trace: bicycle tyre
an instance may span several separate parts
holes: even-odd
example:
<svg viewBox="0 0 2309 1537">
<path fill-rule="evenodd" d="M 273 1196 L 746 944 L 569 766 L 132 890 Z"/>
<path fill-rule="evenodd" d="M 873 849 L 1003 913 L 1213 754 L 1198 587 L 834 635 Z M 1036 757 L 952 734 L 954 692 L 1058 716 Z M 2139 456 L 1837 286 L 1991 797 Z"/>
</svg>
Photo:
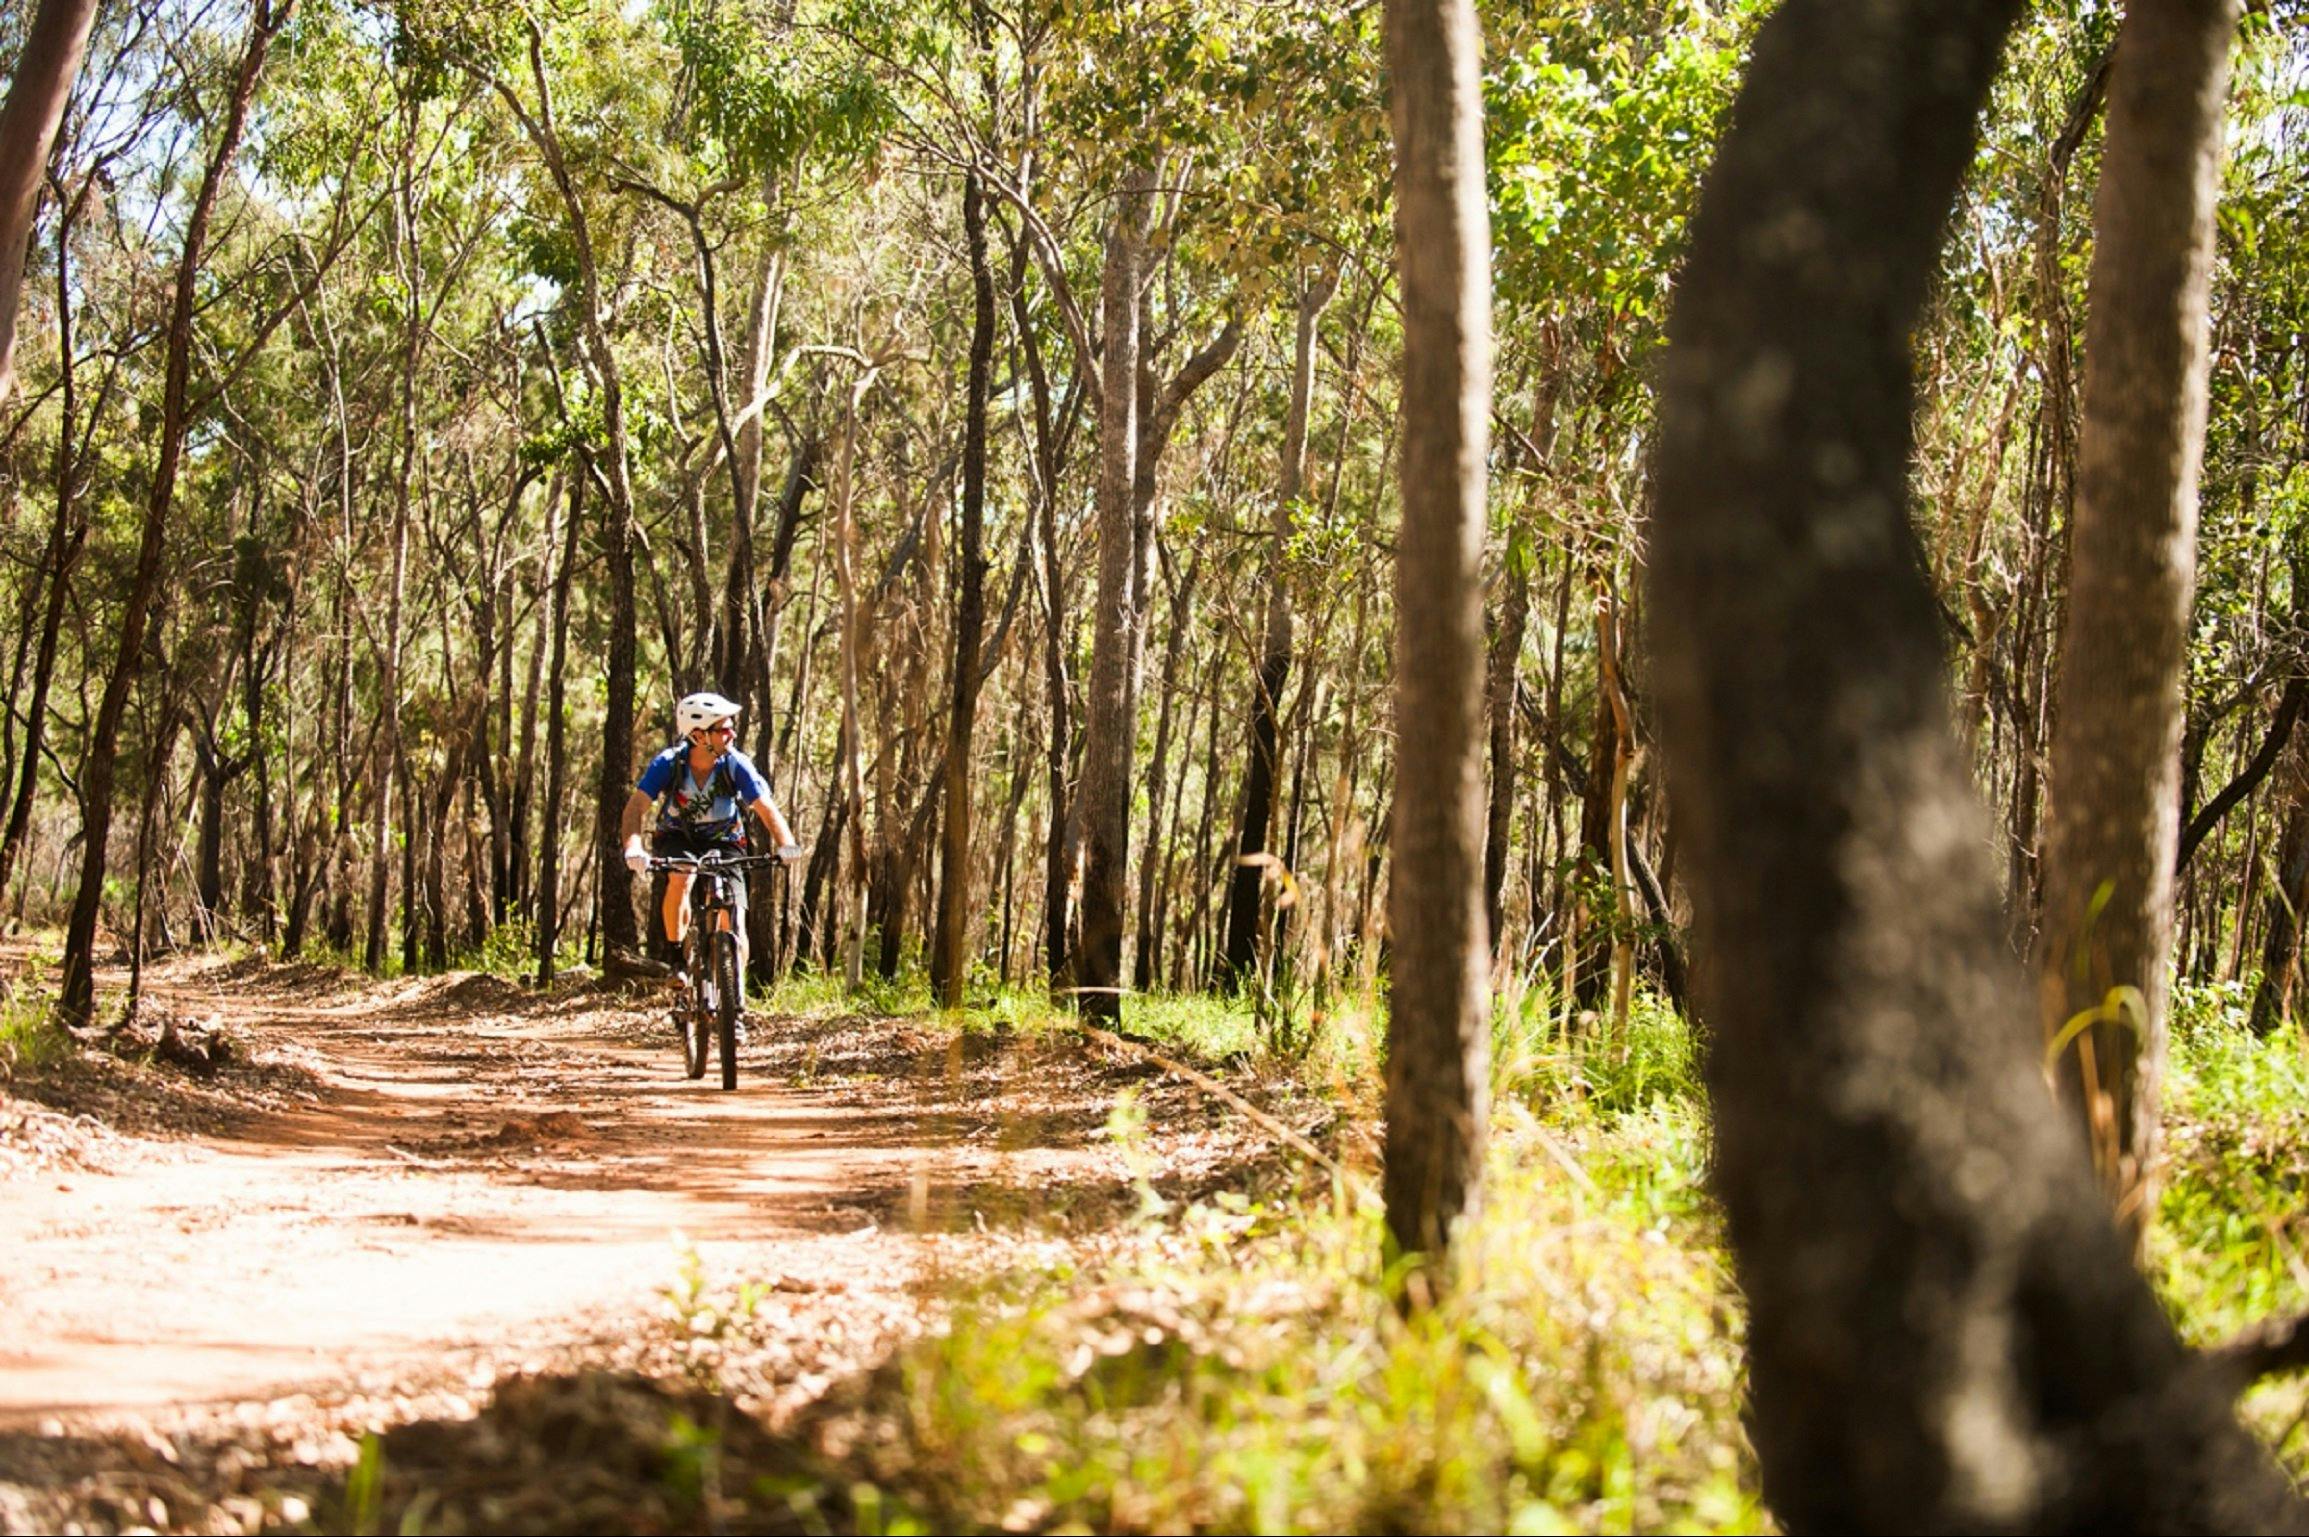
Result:
<svg viewBox="0 0 2309 1537">
<path fill-rule="evenodd" d="M 716 1031 L 718 1042 L 722 1089 L 733 1091 L 737 1083 L 737 1027 L 741 1004 L 736 936 L 728 932 L 716 932 L 712 944 Z"/>
<path fill-rule="evenodd" d="M 704 996 L 706 979 L 698 966 L 697 947 L 694 941 L 684 947 L 692 982 L 684 990 L 677 1005 L 682 1041 L 686 1077 L 695 1080 L 703 1077 L 707 1066 L 710 1019 Z"/>
</svg>

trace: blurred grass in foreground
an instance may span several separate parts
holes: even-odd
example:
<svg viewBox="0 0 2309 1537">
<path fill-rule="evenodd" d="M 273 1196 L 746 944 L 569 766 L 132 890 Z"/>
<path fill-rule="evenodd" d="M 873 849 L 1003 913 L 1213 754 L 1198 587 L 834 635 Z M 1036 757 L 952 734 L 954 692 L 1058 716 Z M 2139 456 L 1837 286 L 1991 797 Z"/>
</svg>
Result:
<svg viewBox="0 0 2309 1537">
<path fill-rule="evenodd" d="M 1676 1091 L 1614 1097 L 1622 1052 L 1609 1042 L 1556 1048 L 1565 1064 L 1599 1050 L 1598 1089 L 1503 1095 L 1496 1118 L 1488 1208 L 1463 1243 L 1461 1283 L 1439 1306 L 1406 1320 L 1396 1306 L 1401 1277 L 1383 1270 L 1380 1211 L 1364 1170 L 1261 1199 L 1237 1193 L 1148 1217 L 1062 1270 L 1014 1275 L 959 1297 L 951 1327 L 902 1351 L 841 1441 L 873 1491 L 858 1507 L 888 1529 L 1259 1530 L 1754 1531 L 1766 1528 L 1738 1421 L 1740 1316 L 1701 1181 L 1706 1127 L 1687 1074 Z M 1178 1021 L 1165 1034 L 1188 1044 L 1211 1035 Z"/>
<path fill-rule="evenodd" d="M 2309 1216 L 2303 1194 L 2309 1187 L 2309 1045 L 2298 1025 L 2286 1024 L 2260 1038 L 2246 1024 L 2252 993 L 2246 982 L 2199 986 L 2181 982 L 2175 988 L 2171 1020 L 2172 1048 L 2164 1099 L 2168 1168 L 2157 1222 L 2149 1234 L 2149 1273 L 2182 1335 L 2193 1344 L 2216 1344 L 2258 1320 L 2309 1309 Z M 2297 1477 L 2309 1470 L 2309 1374 L 2264 1382 L 2244 1400 L 2244 1418 L 2273 1444 Z"/>
<path fill-rule="evenodd" d="M 902 1351 L 849 1436 L 849 1468 L 867 1475 L 858 1512 L 888 1529 L 1734 1532 L 1769 1530 L 1741 1424 L 1740 1306 L 1704 1177 L 1707 1131 L 1694 1032 L 1656 1000 L 1640 997 L 1623 1031 L 1562 1010 L 1540 992 L 1501 1001 L 1494 1029 L 1496 1105 L 1488 1207 L 1466 1241 L 1462 1284 L 1437 1308 L 1406 1320 L 1394 1305 L 1400 1278 L 1383 1271 L 1380 1215 L 1363 1173 L 1259 1199 L 1237 1194 L 1147 1217 L 1110 1245 L 1057 1270 L 1013 1275 L 960 1297 L 951 1327 Z M 2180 989 L 2167 1113 L 2172 1163 L 2152 1252 L 2152 1278 L 2188 1338 L 2208 1343 L 2268 1314 L 2309 1306 L 2301 1192 L 2309 1171 L 2309 1059 L 2295 1030 L 2258 1040 L 2243 1025 L 2243 990 Z M 1182 998 L 1139 1005 L 1140 1029 L 1207 1063 L 1256 1053 L 1243 1010 Z M 2246 1413 L 2298 1471 L 2309 1458 L 2309 1381 L 2259 1388 Z M 1376 1105 L 1341 1067 L 1365 1059 L 1380 1027 L 1347 1017 L 1330 1048 L 1305 1061 L 1301 1078 Z M 1055 1029 L 1063 1022 L 1036 999 L 990 1012 Z"/>
</svg>

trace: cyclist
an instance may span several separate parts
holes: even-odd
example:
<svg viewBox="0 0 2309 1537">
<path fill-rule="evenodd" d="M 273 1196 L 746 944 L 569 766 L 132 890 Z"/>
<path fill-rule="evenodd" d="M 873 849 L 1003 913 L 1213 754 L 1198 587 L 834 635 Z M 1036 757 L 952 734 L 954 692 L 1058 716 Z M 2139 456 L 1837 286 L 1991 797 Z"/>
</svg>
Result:
<svg viewBox="0 0 2309 1537">
<path fill-rule="evenodd" d="M 650 855 L 679 858 L 741 851 L 745 846 L 745 814 L 750 811 L 769 833 L 773 848 L 788 848 L 796 842 L 789 824 L 772 797 L 768 783 L 753 762 L 733 745 L 740 705 L 711 691 L 690 694 L 679 701 L 675 713 L 681 739 L 650 759 L 627 802 L 621 822 L 625 861 L 636 874 L 646 874 Z M 680 957 L 689 919 L 690 873 L 669 870 L 661 912 L 664 936 Z M 643 819 L 653 805 L 659 809 L 651 849 L 645 850 L 642 835 Z"/>
</svg>

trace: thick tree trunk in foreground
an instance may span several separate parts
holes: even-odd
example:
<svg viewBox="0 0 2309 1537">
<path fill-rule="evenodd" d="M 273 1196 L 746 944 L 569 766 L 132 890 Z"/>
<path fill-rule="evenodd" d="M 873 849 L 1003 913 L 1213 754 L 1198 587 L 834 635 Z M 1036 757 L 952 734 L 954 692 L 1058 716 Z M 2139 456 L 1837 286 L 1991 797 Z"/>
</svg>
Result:
<svg viewBox="0 0 2309 1537">
<path fill-rule="evenodd" d="M 938 907 L 931 970 L 932 992 L 946 1008 L 961 1006 L 967 977 L 973 796 L 969 780 L 972 742 L 981 676 L 980 657 L 984 617 L 983 509 L 985 496 L 987 419 L 995 322 L 995 292 L 989 263 L 980 182 L 974 174 L 965 183 L 964 219 L 975 300 L 968 369 L 960 538 L 955 556 L 959 571 L 951 725 L 947 743 Z"/>
<path fill-rule="evenodd" d="M 16 324 L 38 194 L 59 126 L 65 113 L 98 7 L 97 0 L 41 0 L 15 64 L 5 105 L 0 107 L 0 405 L 5 405 L 13 391 Z"/>
<path fill-rule="evenodd" d="M 94 939 L 104 882 L 118 755 L 114 749 L 140 666 L 166 544 L 167 527 L 189 422 L 188 394 L 197 280 L 218 192 L 240 146 L 248 112 L 270 43 L 292 16 L 296 1 L 259 0 L 219 135 L 187 222 L 167 336 L 160 435 L 132 581 L 120 619 L 116 656 L 91 731 L 82 784 L 83 844 L 79 882 L 67 931 L 57 1014 L 66 1026 L 88 1026 L 94 1012 Z"/>
<path fill-rule="evenodd" d="M 1099 558 L 1093 646 L 1077 806 L 1082 866 L 1079 944 L 1073 960 L 1080 1007 L 1094 1019 L 1119 1020 L 1133 727 L 1130 711 L 1135 592 L 1134 491 L 1139 430 L 1139 280 L 1152 198 L 1152 172 L 1135 167 L 1125 173 L 1106 250 L 1101 296 L 1102 324 L 1100 459 L 1097 500 Z"/>
<path fill-rule="evenodd" d="M 1663 743 L 1698 921 L 1722 1194 L 1749 1318 L 1750 1426 L 1772 1508 L 1788 1530 L 2297 1530 L 2309 1517 L 2231 1411 L 2232 1383 L 2182 1348 L 2111 1224 L 2072 1131 L 2049 1111 L 2025 983 L 2010 955 L 1985 818 L 1951 725 L 1940 621 L 1911 546 L 1906 504 L 1914 378 L 1908 344 L 2015 0 L 1789 0 L 1766 24 L 1701 203 L 1665 366 L 1651 601 Z"/>
<path fill-rule="evenodd" d="M 2113 69 L 2090 281 L 2078 503 L 2071 538 L 2071 590 L 2051 754 L 2051 800 L 2038 955 L 2040 1021 L 2051 1042 L 2080 1014 L 2100 1016 L 2067 1041 L 2057 1069 L 2059 1089 L 2086 1132 L 2096 1168 L 2125 1230 L 2138 1240 L 2153 1212 L 2178 816 L 2184 668 L 2194 584 L 2198 481 L 2207 408 L 2208 304 L 2221 126 L 2239 0 L 2130 0 Z"/>
<path fill-rule="evenodd" d="M 1395 146 L 1396 242 L 1404 327 L 1402 517 L 1396 584 L 1397 613 L 1418 618 L 1397 627 L 1395 704 L 1398 757 L 1389 917 L 1393 946 L 1385 1105 L 1384 1196 L 1389 1233 L 1404 1250 L 1440 1256 L 1478 1199 L 1488 1113 L 1488 973 L 1481 881 L 1483 853 L 1481 552 L 1486 525 L 1486 460 L 1491 385 L 1489 234 L 1484 180 L 1478 28 L 1471 0 L 1390 0 L 1385 15 Z"/>
</svg>

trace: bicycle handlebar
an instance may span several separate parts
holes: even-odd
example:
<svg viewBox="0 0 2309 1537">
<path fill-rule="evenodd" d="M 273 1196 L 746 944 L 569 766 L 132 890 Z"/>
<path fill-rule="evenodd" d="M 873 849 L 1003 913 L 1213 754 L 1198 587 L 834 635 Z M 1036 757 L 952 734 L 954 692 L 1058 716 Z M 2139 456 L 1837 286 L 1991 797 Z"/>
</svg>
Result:
<svg viewBox="0 0 2309 1537">
<path fill-rule="evenodd" d="M 680 857 L 670 856 L 649 856 L 647 867 L 652 872 L 688 871 L 694 873 L 708 871 L 731 872 L 755 867 L 796 863 L 808 854 L 808 847 L 796 844 L 783 846 L 771 852 L 755 854 L 710 854 Z"/>
</svg>

